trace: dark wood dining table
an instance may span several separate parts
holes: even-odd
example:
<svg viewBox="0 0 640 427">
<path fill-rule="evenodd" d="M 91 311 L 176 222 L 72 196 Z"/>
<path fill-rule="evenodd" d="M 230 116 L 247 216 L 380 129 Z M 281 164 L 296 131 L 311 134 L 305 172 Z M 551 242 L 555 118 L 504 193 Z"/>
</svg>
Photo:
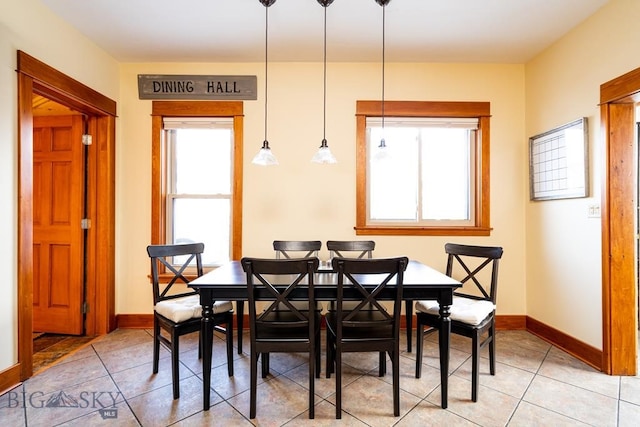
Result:
<svg viewBox="0 0 640 427">
<path fill-rule="evenodd" d="M 188 286 L 199 291 L 202 308 L 202 334 L 204 339 L 202 352 L 203 362 L 203 409 L 210 410 L 210 393 L 213 331 L 212 310 L 213 302 L 220 300 L 243 301 L 248 300 L 246 276 L 239 261 L 231 261 L 191 281 Z M 439 332 L 440 369 L 441 377 L 441 407 L 447 409 L 450 331 L 450 307 L 455 289 L 461 286 L 460 282 L 418 261 L 411 260 L 404 274 L 403 299 L 408 301 L 419 300 L 437 300 L 440 305 L 440 313 L 443 325 Z M 329 270 L 320 271 L 313 276 L 317 299 L 325 301 L 335 300 L 336 294 L 337 274 Z M 304 289 L 300 289 L 300 299 L 304 299 Z"/>
</svg>

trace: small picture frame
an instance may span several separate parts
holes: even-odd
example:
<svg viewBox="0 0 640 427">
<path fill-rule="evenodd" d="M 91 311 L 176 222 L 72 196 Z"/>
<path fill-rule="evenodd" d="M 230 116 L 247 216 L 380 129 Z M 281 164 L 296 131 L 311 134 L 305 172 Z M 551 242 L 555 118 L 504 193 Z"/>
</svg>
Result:
<svg viewBox="0 0 640 427">
<path fill-rule="evenodd" d="M 587 118 L 584 117 L 530 138 L 529 143 L 530 175 L 530 200 L 535 201 L 588 197 L 588 135 Z"/>
</svg>

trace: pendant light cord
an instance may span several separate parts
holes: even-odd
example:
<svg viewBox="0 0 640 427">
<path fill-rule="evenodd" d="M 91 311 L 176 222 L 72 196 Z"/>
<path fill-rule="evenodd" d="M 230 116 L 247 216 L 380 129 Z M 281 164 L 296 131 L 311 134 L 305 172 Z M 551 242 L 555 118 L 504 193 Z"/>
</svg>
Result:
<svg viewBox="0 0 640 427">
<path fill-rule="evenodd" d="M 382 39 L 382 103 L 381 107 L 382 115 L 382 136 L 384 139 L 385 117 L 385 32 L 386 4 L 381 7 L 383 8 Z"/>
<path fill-rule="evenodd" d="M 326 145 L 326 86 L 327 76 L 326 72 L 327 62 L 326 57 L 327 47 L 327 8 L 325 5 L 324 10 L 324 37 L 323 44 L 324 42 L 323 63 L 323 124 L 323 138 L 322 145 Z"/>
<path fill-rule="evenodd" d="M 267 105 L 268 103 L 268 5 L 265 9 L 265 91 L 264 114 L 264 144 L 266 145 L 268 144 L 267 135 L 268 111 Z"/>
</svg>

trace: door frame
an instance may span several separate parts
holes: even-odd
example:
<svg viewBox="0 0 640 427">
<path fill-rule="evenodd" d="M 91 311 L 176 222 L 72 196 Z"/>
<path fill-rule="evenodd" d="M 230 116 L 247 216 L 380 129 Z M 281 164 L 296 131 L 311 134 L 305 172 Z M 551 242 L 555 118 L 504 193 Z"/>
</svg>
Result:
<svg viewBox="0 0 640 427">
<path fill-rule="evenodd" d="M 600 86 L 600 106 L 601 132 L 600 137 L 603 143 L 602 203 L 601 215 L 602 233 L 602 286 L 603 342 L 602 371 L 612 375 L 637 375 L 638 324 L 637 287 L 635 263 L 636 227 L 635 223 L 636 207 L 637 166 L 635 133 L 635 103 L 640 102 L 640 67 Z"/>
<path fill-rule="evenodd" d="M 87 283 L 85 299 L 89 308 L 84 322 L 87 336 L 106 334 L 116 328 L 115 305 L 115 132 L 116 102 L 36 59 L 22 51 L 17 51 L 18 95 L 18 229 L 17 237 L 18 345 L 18 364 L 22 381 L 33 375 L 32 321 L 33 317 L 33 125 L 32 98 L 34 94 L 42 95 L 87 116 L 89 133 L 93 135 L 93 142 L 86 162 L 90 172 L 87 179 L 89 215 L 92 227 L 88 230 L 86 243 Z"/>
</svg>

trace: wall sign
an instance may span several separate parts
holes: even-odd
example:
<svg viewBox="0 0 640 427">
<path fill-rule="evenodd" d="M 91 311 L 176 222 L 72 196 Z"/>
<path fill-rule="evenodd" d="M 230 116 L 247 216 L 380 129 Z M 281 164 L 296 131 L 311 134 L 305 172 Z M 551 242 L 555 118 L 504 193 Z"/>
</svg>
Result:
<svg viewBox="0 0 640 427">
<path fill-rule="evenodd" d="M 217 76 L 195 75 L 159 75 L 139 74 L 138 81 L 139 99 L 199 100 L 257 100 L 257 76 Z"/>
</svg>

